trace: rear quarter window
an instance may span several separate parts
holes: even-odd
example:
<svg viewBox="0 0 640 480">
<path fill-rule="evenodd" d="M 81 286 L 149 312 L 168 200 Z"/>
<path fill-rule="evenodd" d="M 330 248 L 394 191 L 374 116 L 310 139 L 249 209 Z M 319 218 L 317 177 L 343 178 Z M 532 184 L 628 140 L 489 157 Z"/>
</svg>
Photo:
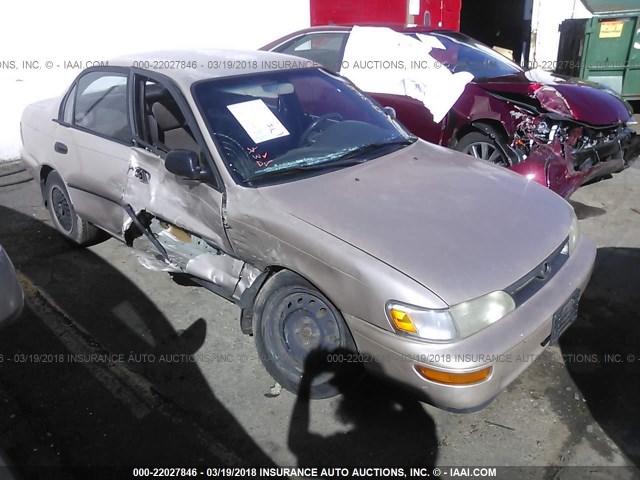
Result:
<svg viewBox="0 0 640 480">
<path fill-rule="evenodd" d="M 340 68 L 344 46 L 348 35 L 346 32 L 325 32 L 323 33 L 312 33 L 298 37 L 279 47 L 275 51 L 304 58 L 320 64 L 334 71 L 338 72 Z"/>
<path fill-rule="evenodd" d="M 77 86 L 74 86 L 70 93 L 66 98 L 66 102 L 63 108 L 62 121 L 67 124 L 72 124 L 73 120 L 74 111 L 75 103 L 75 98 L 77 90 Z"/>
</svg>

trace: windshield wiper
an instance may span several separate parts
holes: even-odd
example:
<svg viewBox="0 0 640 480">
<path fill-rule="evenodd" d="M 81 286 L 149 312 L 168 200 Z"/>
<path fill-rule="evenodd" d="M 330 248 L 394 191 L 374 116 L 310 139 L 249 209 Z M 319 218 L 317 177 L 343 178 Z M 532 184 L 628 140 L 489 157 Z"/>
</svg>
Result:
<svg viewBox="0 0 640 480">
<path fill-rule="evenodd" d="M 370 144 L 351 150 L 332 162 L 327 162 L 327 164 L 334 164 L 339 161 L 351 159 L 380 149 L 387 146 L 403 146 L 413 144 L 417 139 L 417 137 L 413 136 L 412 137 L 389 141 Z M 368 159 L 364 159 L 361 161 L 365 161 Z"/>
<path fill-rule="evenodd" d="M 316 163 L 315 164 L 298 166 L 276 170 L 261 172 L 243 181 L 243 183 L 252 183 L 257 180 L 261 180 L 265 178 L 280 178 L 296 174 L 307 173 L 311 171 L 315 171 L 345 167 L 363 163 L 367 160 L 361 159 L 356 160 L 352 159 L 347 159 L 347 161 L 340 161 L 342 160 Z"/>
<path fill-rule="evenodd" d="M 384 147 L 395 145 L 399 146 L 413 144 L 417 139 L 417 137 L 410 137 L 399 140 L 396 140 L 365 145 L 349 151 L 343 155 L 329 161 L 321 162 L 305 165 L 300 165 L 289 168 L 284 168 L 280 170 L 274 170 L 262 172 L 244 180 L 243 183 L 249 183 L 266 178 L 279 178 L 307 172 L 331 169 L 336 169 L 355 165 L 363 163 L 369 160 L 368 158 L 356 158 Z"/>
</svg>

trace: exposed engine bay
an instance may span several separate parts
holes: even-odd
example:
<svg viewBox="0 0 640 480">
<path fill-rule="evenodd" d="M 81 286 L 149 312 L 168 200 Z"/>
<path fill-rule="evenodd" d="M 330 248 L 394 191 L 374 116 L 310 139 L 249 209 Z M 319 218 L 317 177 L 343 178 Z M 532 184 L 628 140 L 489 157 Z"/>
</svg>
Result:
<svg viewBox="0 0 640 480">
<path fill-rule="evenodd" d="M 534 178 L 539 182 L 567 198 L 580 186 L 592 180 L 604 177 L 624 169 L 640 155 L 640 137 L 625 124 L 602 126 L 595 126 L 573 119 L 574 112 L 560 93 L 552 87 L 545 86 L 537 89 L 529 96 L 491 92 L 512 105 L 511 114 L 513 133 L 509 151 L 505 152 L 509 158 L 513 169 L 531 178 L 534 174 L 532 167 L 544 165 L 545 178 Z"/>
</svg>

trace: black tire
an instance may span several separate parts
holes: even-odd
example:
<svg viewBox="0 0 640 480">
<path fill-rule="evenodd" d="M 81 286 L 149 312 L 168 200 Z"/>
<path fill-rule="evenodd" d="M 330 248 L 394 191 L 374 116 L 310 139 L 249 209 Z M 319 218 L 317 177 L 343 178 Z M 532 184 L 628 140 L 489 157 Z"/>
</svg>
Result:
<svg viewBox="0 0 640 480">
<path fill-rule="evenodd" d="M 355 344 L 348 328 L 339 311 L 327 298 L 305 279 L 290 271 L 281 271 L 270 278 L 257 295 L 254 308 L 253 327 L 257 351 L 264 366 L 270 375 L 282 386 L 289 391 L 297 394 L 304 371 L 305 361 L 310 353 L 322 349 L 330 352 L 337 349 L 341 352 L 356 352 Z M 333 372 L 324 372 L 314 377 L 310 389 L 310 398 L 328 398 L 339 394 L 344 386 L 332 381 L 337 373 L 334 367 Z"/>
<path fill-rule="evenodd" d="M 51 172 L 47 177 L 44 191 L 46 204 L 55 227 L 65 238 L 78 245 L 83 246 L 94 244 L 105 239 L 106 235 L 101 230 L 85 221 L 76 214 L 64 183 L 60 176 L 55 172 Z"/>
<path fill-rule="evenodd" d="M 461 138 L 454 148 L 459 151 L 479 159 L 484 160 L 497 165 L 506 167 L 511 166 L 503 146 L 501 146 L 498 135 L 495 135 L 495 139 L 491 136 L 482 132 L 476 131 L 468 134 Z"/>
</svg>

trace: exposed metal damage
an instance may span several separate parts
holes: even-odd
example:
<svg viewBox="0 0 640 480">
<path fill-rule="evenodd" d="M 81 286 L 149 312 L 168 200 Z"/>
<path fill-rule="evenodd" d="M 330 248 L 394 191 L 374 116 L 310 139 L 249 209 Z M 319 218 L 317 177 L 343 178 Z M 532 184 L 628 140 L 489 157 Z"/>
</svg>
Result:
<svg viewBox="0 0 640 480">
<path fill-rule="evenodd" d="M 583 184 L 592 179 L 602 177 L 622 170 L 640 154 L 640 138 L 636 135 L 631 134 L 629 128 L 624 125 L 596 127 L 579 122 L 573 118 L 574 114 L 569 104 L 560 93 L 553 87 L 542 86 L 533 90 L 528 99 L 512 98 L 506 93 L 496 94 L 508 101 L 513 106 L 510 112 L 514 134 L 510 144 L 511 152 L 506 152 L 510 159 L 513 170 L 555 191 L 566 199 Z"/>
<path fill-rule="evenodd" d="M 190 233 L 143 210 L 136 213 L 128 204 L 127 209 L 132 218 L 124 232 L 127 245 L 134 247 L 141 265 L 151 270 L 185 274 L 211 283 L 214 290 L 237 303 L 246 289 L 250 287 L 261 272 L 256 268 L 223 252 L 206 240 Z"/>
<path fill-rule="evenodd" d="M 623 116 L 611 117 L 608 124 L 598 125 L 593 123 L 593 117 L 586 118 L 579 105 L 584 93 L 572 90 L 575 86 L 562 84 L 563 80 L 554 77 L 546 84 L 537 79 L 545 76 L 544 72 L 529 71 L 524 75 L 531 76 L 531 82 L 526 89 L 510 87 L 508 83 L 500 84 L 499 79 L 484 88 L 486 92 L 507 104 L 500 118 L 486 116 L 486 111 L 490 110 L 489 102 L 479 95 L 474 99 L 468 115 L 461 115 L 499 144 L 506 157 L 500 164 L 521 173 L 567 198 L 584 183 L 622 170 L 640 154 L 640 139 L 625 125 Z M 462 97 L 462 105 L 466 105 L 463 96 L 474 76 L 469 70 L 479 67 L 470 60 L 465 62 L 455 42 L 448 48 L 437 37 L 420 34 L 410 35 L 387 28 L 354 26 L 351 30 L 345 49 L 341 72 L 366 91 L 412 97 L 422 102 L 431 114 L 435 123 L 442 122 Z M 495 138 L 502 133 L 492 128 L 491 124 L 500 121 L 509 140 Z M 456 68 L 438 68 L 446 64 L 448 58 Z M 361 61 L 362 57 L 368 60 L 364 68 Z M 461 138 L 457 138 L 449 144 L 454 145 Z M 376 69 L 376 75 L 371 75 L 371 68 Z M 490 122 L 482 122 L 483 117 L 489 118 Z M 423 59 L 417 66 L 415 58 Z"/>
<path fill-rule="evenodd" d="M 179 178 L 167 171 L 162 162 L 158 162 L 158 155 L 137 147 L 132 152 L 127 178 L 127 184 L 122 193 L 122 205 L 127 214 L 122 225 L 122 234 L 127 245 L 133 247 L 141 265 L 151 270 L 187 275 L 192 281 L 236 303 L 240 303 L 241 296 L 260 274 L 261 270 L 225 252 L 233 252 L 226 237 L 223 219 L 225 215 L 224 195 L 201 183 Z"/>
</svg>

